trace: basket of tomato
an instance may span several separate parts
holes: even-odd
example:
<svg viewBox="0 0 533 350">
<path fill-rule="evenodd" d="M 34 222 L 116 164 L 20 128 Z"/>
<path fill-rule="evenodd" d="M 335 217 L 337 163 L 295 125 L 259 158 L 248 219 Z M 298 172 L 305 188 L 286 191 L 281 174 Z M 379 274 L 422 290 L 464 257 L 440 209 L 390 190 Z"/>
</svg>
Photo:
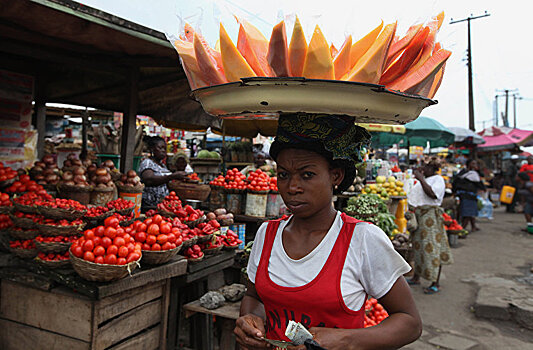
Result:
<svg viewBox="0 0 533 350">
<path fill-rule="evenodd" d="M 83 236 L 74 241 L 69 251 L 72 265 L 75 271 L 83 278 L 90 281 L 107 282 L 117 280 L 125 277 L 129 274 L 138 266 L 142 256 L 141 247 L 141 243 L 136 243 L 134 237 L 127 233 L 124 228 L 120 227 L 118 219 L 114 217 L 110 217 L 104 220 L 104 225 L 84 231 Z"/>
<path fill-rule="evenodd" d="M 34 240 L 38 251 L 46 254 L 53 253 L 58 254 L 67 252 L 72 244 L 78 238 L 75 236 L 59 236 L 51 237 L 37 236 Z"/>
<path fill-rule="evenodd" d="M 136 204 L 131 201 L 120 198 L 117 199 L 112 201 L 108 203 L 107 204 L 107 208 L 108 208 L 124 216 L 128 216 L 131 215 L 134 209 L 135 205 Z"/>
<path fill-rule="evenodd" d="M 70 236 L 77 235 L 82 232 L 86 224 L 85 222 L 80 219 L 70 221 L 63 219 L 61 220 L 47 219 L 42 218 L 36 221 L 37 227 L 43 236 Z"/>
<path fill-rule="evenodd" d="M 6 214 L 10 213 L 13 208 L 13 204 L 11 200 L 9 195 L 6 193 L 0 193 L 0 214 Z"/>
<path fill-rule="evenodd" d="M 68 251 L 61 253 L 49 253 L 39 252 L 34 259 L 35 262 L 50 269 L 63 268 L 70 266 L 71 264 L 70 256 Z"/>
<path fill-rule="evenodd" d="M 22 240 L 9 241 L 9 245 L 11 253 L 22 259 L 32 259 L 36 256 L 38 252 L 34 243 L 32 239 Z"/>
<path fill-rule="evenodd" d="M 36 221 L 43 217 L 40 216 L 40 215 L 25 213 L 18 211 L 17 211 L 10 213 L 9 216 L 16 227 L 17 226 L 26 229 L 31 229 L 35 227 L 36 227 Z"/>
<path fill-rule="evenodd" d="M 14 196 L 12 200 L 15 210 L 25 213 L 33 214 L 37 214 L 37 204 L 43 200 L 50 199 L 52 198 L 47 196 L 44 197 L 34 192 L 27 192 L 22 195 L 18 196 Z"/>
<path fill-rule="evenodd" d="M 16 178 L 18 174 L 17 171 L 16 171 L 9 167 L 4 167 L 3 163 L 0 162 L 0 188 L 8 187 L 14 183 Z"/>
<path fill-rule="evenodd" d="M 12 226 L 8 231 L 9 236 L 17 240 L 29 240 L 33 239 L 39 235 L 39 231 L 36 229 L 26 229 L 15 226 Z"/>
<path fill-rule="evenodd" d="M 106 218 L 111 216 L 115 213 L 114 209 L 110 209 L 104 206 L 99 206 L 89 205 L 86 213 L 84 219 L 89 225 L 93 226 L 97 226 L 102 223 Z"/>
<path fill-rule="evenodd" d="M 201 248 L 198 244 L 196 244 L 191 247 L 187 248 L 184 252 L 184 254 L 187 259 L 189 263 L 195 263 L 203 260 L 205 256 Z"/>
<path fill-rule="evenodd" d="M 42 215 L 48 218 L 56 219 L 75 220 L 80 218 L 84 216 L 87 211 L 87 207 L 79 202 L 71 199 L 63 199 L 57 198 L 52 200 L 39 203 L 38 208 L 38 212 Z"/>
</svg>

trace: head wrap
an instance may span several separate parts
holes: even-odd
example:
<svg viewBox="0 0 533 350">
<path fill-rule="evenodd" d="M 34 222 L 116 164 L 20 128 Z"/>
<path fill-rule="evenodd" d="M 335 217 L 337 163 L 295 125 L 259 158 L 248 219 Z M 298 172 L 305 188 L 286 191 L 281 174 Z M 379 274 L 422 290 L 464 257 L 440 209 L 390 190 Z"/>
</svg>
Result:
<svg viewBox="0 0 533 350">
<path fill-rule="evenodd" d="M 361 162 L 361 149 L 369 143 L 370 135 L 365 129 L 354 124 L 354 118 L 349 116 L 295 113 L 297 114 L 280 114 L 276 137 L 270 148 L 270 155 L 275 161 L 282 149 L 292 148 L 303 149 L 315 152 L 323 156 L 333 165 L 339 165 L 345 168 L 345 178 L 339 186 L 340 191 L 346 190 L 352 184 L 356 174 L 355 164 Z"/>
<path fill-rule="evenodd" d="M 184 158 L 187 164 L 189 163 L 189 158 L 183 149 L 179 149 L 172 157 L 170 160 L 169 165 L 173 167 L 176 165 L 178 159 L 180 158 Z"/>
</svg>

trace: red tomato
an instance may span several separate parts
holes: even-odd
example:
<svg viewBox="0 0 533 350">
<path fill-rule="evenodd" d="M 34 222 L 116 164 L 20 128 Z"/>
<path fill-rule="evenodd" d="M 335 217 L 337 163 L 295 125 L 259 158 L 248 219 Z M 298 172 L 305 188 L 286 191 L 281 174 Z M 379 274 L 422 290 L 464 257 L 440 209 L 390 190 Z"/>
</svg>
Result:
<svg viewBox="0 0 533 350">
<path fill-rule="evenodd" d="M 129 253 L 129 252 L 128 248 L 124 246 L 120 246 L 120 248 L 118 250 L 118 256 L 122 258 L 126 257 Z"/>
<path fill-rule="evenodd" d="M 147 227 L 151 225 L 153 222 L 152 218 L 148 218 L 144 220 L 144 223 Z"/>
<path fill-rule="evenodd" d="M 94 262 L 95 257 L 93 253 L 89 251 L 85 251 L 84 256 L 83 254 L 83 259 L 87 261 Z"/>
<path fill-rule="evenodd" d="M 123 237 L 126 243 L 130 242 L 131 238 L 131 235 L 127 233 L 123 235 Z"/>
<path fill-rule="evenodd" d="M 115 245 L 110 245 L 107 249 L 106 251 L 108 255 L 117 255 L 118 253 L 118 247 Z"/>
<path fill-rule="evenodd" d="M 104 220 L 104 225 L 107 227 L 111 227 L 115 228 L 115 229 L 119 227 L 119 222 L 118 218 L 114 217 L 115 216 L 110 216 Z"/>
<path fill-rule="evenodd" d="M 170 223 L 164 223 L 160 225 L 160 233 L 163 234 L 168 234 L 172 231 L 172 227 Z"/>
<path fill-rule="evenodd" d="M 107 249 L 109 246 L 113 244 L 113 242 L 111 238 L 107 237 L 102 237 L 102 243 L 103 247 Z"/>
<path fill-rule="evenodd" d="M 116 237 L 116 232 L 117 232 L 115 228 L 111 227 L 106 227 L 104 233 L 105 236 L 110 238 L 113 239 Z"/>
<path fill-rule="evenodd" d="M 105 227 L 103 226 L 99 226 L 94 229 L 94 231 L 95 235 L 100 237 L 104 236 Z"/>
<path fill-rule="evenodd" d="M 95 247 L 101 245 L 102 243 L 102 238 L 100 237 L 94 237 L 93 241 L 94 243 L 94 245 Z"/>
<path fill-rule="evenodd" d="M 122 237 L 125 235 L 125 230 L 121 227 L 120 227 L 116 229 L 116 235 Z"/>
<path fill-rule="evenodd" d="M 151 246 L 146 243 L 143 243 L 142 246 L 142 250 L 151 250 Z"/>
<path fill-rule="evenodd" d="M 135 244 L 131 243 L 128 243 L 126 246 L 129 252 L 130 253 L 134 251 L 135 249 Z"/>
<path fill-rule="evenodd" d="M 165 244 L 168 240 L 168 236 L 165 234 L 159 234 L 157 237 L 157 243 L 159 243 L 161 245 Z"/>
<path fill-rule="evenodd" d="M 137 231 L 140 232 L 146 232 L 147 230 L 147 225 L 145 223 L 141 223 L 138 228 Z"/>
<path fill-rule="evenodd" d="M 71 248 L 72 252 L 76 257 L 81 258 L 83 257 L 83 254 L 84 252 L 82 247 L 78 245 L 74 246 L 74 244 Z"/>
<path fill-rule="evenodd" d="M 172 244 L 170 242 L 166 242 L 162 245 L 161 249 L 164 250 L 168 250 L 172 249 Z"/>
<path fill-rule="evenodd" d="M 148 235 L 146 239 L 146 243 L 151 246 L 152 245 L 155 243 L 156 243 L 157 239 L 155 235 Z"/>
<path fill-rule="evenodd" d="M 89 230 L 85 231 L 84 235 L 86 239 L 93 239 L 95 236 L 95 232 L 92 230 Z"/>
<path fill-rule="evenodd" d="M 161 246 L 157 243 L 156 243 L 152 245 L 151 250 L 154 251 L 159 251 L 161 250 Z"/>
<path fill-rule="evenodd" d="M 176 235 L 173 233 L 171 233 L 167 235 L 167 241 L 171 243 L 174 243 L 176 240 Z"/>
<path fill-rule="evenodd" d="M 159 226 L 156 224 L 152 224 L 148 226 L 147 234 L 148 233 L 150 235 L 158 235 L 159 233 Z"/>
<path fill-rule="evenodd" d="M 145 242 L 147 237 L 145 232 L 137 232 L 135 236 L 135 240 L 138 242 L 142 242 L 141 243 Z"/>
<path fill-rule="evenodd" d="M 123 237 L 115 237 L 114 241 L 113 239 L 113 244 L 117 246 L 118 247 L 124 246 L 126 243 L 126 242 Z"/>
<path fill-rule="evenodd" d="M 100 256 L 104 256 L 106 252 L 106 250 L 103 246 L 99 245 L 95 247 L 93 253 L 94 251 L 94 255 L 98 257 Z"/>
<path fill-rule="evenodd" d="M 105 262 L 105 264 L 109 264 L 113 265 L 117 264 L 117 256 L 115 255 L 106 255 L 104 260 Z"/>
<path fill-rule="evenodd" d="M 157 214 L 152 217 L 153 224 L 154 223 L 158 225 L 162 222 L 163 219 L 161 215 L 159 214 Z"/>
<path fill-rule="evenodd" d="M 96 256 L 94 260 L 94 262 L 100 264 L 104 264 L 105 262 L 104 256 Z"/>
<path fill-rule="evenodd" d="M 118 258 L 117 263 L 117 265 L 125 265 L 127 262 L 125 258 L 121 257 L 122 258 Z"/>
<path fill-rule="evenodd" d="M 130 262 L 137 261 L 140 257 L 140 255 L 141 254 L 133 252 L 135 253 L 130 253 L 127 258 L 127 262 L 129 263 Z"/>
<path fill-rule="evenodd" d="M 88 252 L 88 251 L 92 252 L 94 248 L 94 242 L 91 240 L 86 240 L 83 244 L 83 251 Z"/>
</svg>

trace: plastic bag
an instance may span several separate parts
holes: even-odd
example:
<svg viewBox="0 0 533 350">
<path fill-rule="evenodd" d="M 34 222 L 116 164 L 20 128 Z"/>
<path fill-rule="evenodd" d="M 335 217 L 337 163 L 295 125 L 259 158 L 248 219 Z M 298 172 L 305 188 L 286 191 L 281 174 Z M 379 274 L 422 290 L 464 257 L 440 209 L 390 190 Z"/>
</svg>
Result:
<svg viewBox="0 0 533 350">
<path fill-rule="evenodd" d="M 494 219 L 493 218 L 493 206 L 491 201 L 487 198 L 483 198 L 482 196 L 478 196 L 477 198 L 478 202 L 481 206 L 478 213 L 478 217 L 483 218 L 487 218 L 490 220 Z"/>
</svg>

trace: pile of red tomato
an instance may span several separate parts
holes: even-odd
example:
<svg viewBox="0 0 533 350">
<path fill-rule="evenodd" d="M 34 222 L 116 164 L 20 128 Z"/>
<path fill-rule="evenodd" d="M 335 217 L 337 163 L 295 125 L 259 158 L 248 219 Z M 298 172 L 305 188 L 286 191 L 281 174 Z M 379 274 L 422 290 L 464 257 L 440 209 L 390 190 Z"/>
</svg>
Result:
<svg viewBox="0 0 533 350">
<path fill-rule="evenodd" d="M 270 190 L 276 192 L 278 192 L 277 179 L 277 177 L 270 177 L 269 182 Z"/>
<path fill-rule="evenodd" d="M 116 199 L 107 203 L 107 208 L 111 209 L 120 210 L 132 208 L 136 205 L 131 201 L 120 198 Z"/>
<path fill-rule="evenodd" d="M 33 239 L 28 239 L 30 240 L 20 240 L 10 241 L 9 245 L 10 245 L 11 248 L 18 249 L 27 249 L 31 250 L 32 249 L 36 249 L 35 243 L 34 243 Z"/>
<path fill-rule="evenodd" d="M 225 246 L 229 247 L 233 247 L 237 246 L 242 243 L 242 240 L 240 240 L 237 234 L 232 231 L 233 230 L 228 229 L 225 235 L 220 235 L 221 241 L 221 243 Z"/>
<path fill-rule="evenodd" d="M 0 162 L 0 182 L 10 180 L 14 178 L 18 175 L 17 171 L 16 171 L 9 167 L 4 167 L 3 163 Z"/>
<path fill-rule="evenodd" d="M 248 174 L 248 178 L 237 169 L 229 169 L 225 177 L 220 175 L 209 183 L 210 185 L 224 187 L 225 189 L 246 190 L 258 192 L 277 191 L 277 177 L 270 178 L 267 173 L 264 172 L 260 169 L 253 171 Z"/>
<path fill-rule="evenodd" d="M 56 199 L 52 199 L 45 201 L 39 202 L 35 202 L 36 205 L 44 206 L 46 207 L 63 209 L 75 211 L 84 211 L 88 208 L 77 201 L 69 199 L 65 199 L 55 198 Z"/>
<path fill-rule="evenodd" d="M 13 223 L 10 218 L 9 215 L 5 214 L 0 214 L 0 230 L 4 230 L 11 227 L 13 224 Z"/>
<path fill-rule="evenodd" d="M 187 175 L 188 179 L 195 181 L 199 181 L 201 180 L 198 175 L 197 173 L 194 173 Z"/>
<path fill-rule="evenodd" d="M 148 218 L 143 221 L 136 221 L 128 228 L 131 228 L 131 234 L 134 238 L 136 242 L 140 243 L 142 250 L 149 251 L 162 251 L 174 249 L 182 245 L 181 232 L 179 228 L 173 226 L 173 222 L 167 221 L 161 215 L 157 214 L 150 218 Z"/>
<path fill-rule="evenodd" d="M 67 252 L 61 254 L 57 253 L 58 254 L 51 253 L 47 253 L 39 252 L 37 256 L 38 256 L 39 259 L 46 261 L 60 261 L 69 260 L 70 258 L 69 251 L 65 251 Z"/>
<path fill-rule="evenodd" d="M 390 315 L 387 312 L 383 307 L 375 298 L 371 298 L 366 300 L 365 305 L 365 309 L 364 328 L 374 326 L 380 323 Z"/>
<path fill-rule="evenodd" d="M 18 204 L 29 206 L 44 205 L 49 202 L 53 200 L 52 196 L 47 193 L 43 189 L 43 192 L 27 192 L 18 197 L 17 197 L 13 200 Z"/>
<path fill-rule="evenodd" d="M 224 187 L 227 189 L 235 189 L 242 190 L 246 189 L 247 184 L 246 183 L 246 176 L 239 171 L 238 169 L 234 168 L 229 170 L 228 170 L 226 175 L 225 178 L 226 183 Z"/>
<path fill-rule="evenodd" d="M 204 211 L 194 209 L 189 204 L 183 207 L 181 201 L 173 190 L 169 195 L 164 198 L 162 202 L 157 205 L 158 209 L 164 211 L 172 213 L 178 218 L 182 221 L 186 222 L 195 221 L 199 219 L 204 215 Z"/>
<path fill-rule="evenodd" d="M 58 236 L 50 237 L 36 236 L 35 241 L 42 243 L 72 243 L 77 240 L 77 236 Z"/>
<path fill-rule="evenodd" d="M 12 201 L 11 203 L 10 196 L 6 193 L 0 193 L 0 206 L 8 206 L 8 207 L 12 206 Z"/>
<path fill-rule="evenodd" d="M 260 169 L 258 169 L 249 173 L 247 180 L 248 183 L 247 188 L 250 191 L 262 192 L 266 192 L 270 190 L 270 182 L 268 174 L 267 174 Z"/>
<path fill-rule="evenodd" d="M 89 207 L 85 215 L 87 217 L 92 217 L 90 218 L 99 217 L 107 213 L 111 210 L 110 209 L 106 207 L 101 206 L 97 206 L 93 207 Z"/>
<path fill-rule="evenodd" d="M 6 189 L 6 192 L 13 193 L 35 192 L 39 194 L 47 193 L 42 186 L 38 184 L 34 181 L 30 179 L 29 175 L 24 174 L 19 176 L 19 180 L 15 182 Z"/>
<path fill-rule="evenodd" d="M 201 248 L 198 244 L 196 244 L 191 247 L 187 248 L 184 253 L 185 257 L 188 259 L 199 259 L 203 257 L 205 255 L 204 254 Z"/>
<path fill-rule="evenodd" d="M 138 261 L 141 257 L 141 244 L 135 242 L 135 238 L 123 228 L 119 226 L 118 218 L 110 217 L 104 221 L 104 226 L 99 226 L 93 229 L 86 230 L 80 238 L 74 241 L 70 249 L 75 256 L 82 259 L 99 264 L 118 265 L 124 265 L 134 261 Z"/>
<path fill-rule="evenodd" d="M 60 226 L 64 227 L 65 226 L 78 226 L 83 224 L 84 223 L 82 219 L 71 220 L 71 221 L 65 219 L 61 219 L 57 220 L 46 218 L 44 216 L 38 215 L 26 214 L 26 218 L 29 215 L 34 217 L 32 219 L 35 223 L 43 225 Z"/>
<path fill-rule="evenodd" d="M 222 175 L 218 175 L 218 177 L 217 177 L 208 183 L 213 186 L 225 187 L 226 185 L 225 177 Z"/>
</svg>

